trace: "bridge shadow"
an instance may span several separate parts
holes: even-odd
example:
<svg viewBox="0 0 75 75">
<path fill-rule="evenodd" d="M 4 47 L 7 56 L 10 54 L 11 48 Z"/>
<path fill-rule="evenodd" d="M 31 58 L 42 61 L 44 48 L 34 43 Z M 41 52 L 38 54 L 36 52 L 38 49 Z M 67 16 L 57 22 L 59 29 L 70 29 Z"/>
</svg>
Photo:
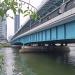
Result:
<svg viewBox="0 0 75 75">
<path fill-rule="evenodd" d="M 63 47 L 59 46 L 60 47 L 51 47 L 49 48 L 47 53 L 43 53 L 46 55 L 48 55 L 48 57 L 53 59 L 56 60 L 57 64 L 58 63 L 71 64 L 70 61 L 70 53 L 71 51 L 69 47 L 67 46 L 61 46 Z"/>
<path fill-rule="evenodd" d="M 65 63 L 65 64 L 69 63 L 69 58 L 70 48 L 67 46 L 51 46 L 47 47 L 40 47 L 39 49 L 37 48 L 32 49 L 34 48 L 26 49 L 30 51 L 27 51 L 23 52 L 24 55 L 28 55 L 28 54 L 31 55 L 37 55 L 42 56 L 43 55 L 49 58 L 49 59 L 56 60 L 55 62 L 60 63 Z M 24 53 L 25 53 L 26 54 L 24 54 Z"/>
<path fill-rule="evenodd" d="M 70 50 L 68 46 L 25 46 L 24 48 L 20 49 L 20 52 L 25 53 L 50 53 L 48 54 L 52 53 L 56 53 L 61 54 L 61 53 L 70 52 Z"/>
<path fill-rule="evenodd" d="M 26 51 L 23 51 L 22 54 L 26 55 L 38 55 L 42 56 L 43 55 L 49 58 L 50 59 L 56 60 L 57 63 L 65 63 L 65 64 L 69 63 L 69 58 L 70 48 L 67 46 L 50 46 L 48 47 L 38 47 L 40 48 L 34 47 L 28 47 L 24 49 Z M 21 54 L 21 53 L 20 53 L 19 53 L 19 49 L 14 49 L 15 53 L 16 51 L 18 55 L 19 54 Z M 27 50 L 28 50 L 28 51 L 27 52 Z"/>
<path fill-rule="evenodd" d="M 37 53 L 38 54 L 40 53 L 40 56 L 42 54 L 46 55 L 46 56 L 48 56 L 50 59 L 53 59 L 56 60 L 57 63 L 65 63 L 65 64 L 68 64 L 69 63 L 69 53 L 70 53 L 70 48 L 68 46 L 49 46 L 49 47 L 46 47 L 47 49 L 44 49 L 43 51 L 39 50 Z M 35 53 L 36 53 L 36 52 Z"/>
<path fill-rule="evenodd" d="M 61 53 L 70 52 L 70 48 L 67 46 L 52 46 L 47 48 L 48 53 L 59 53 L 60 54 Z"/>
</svg>

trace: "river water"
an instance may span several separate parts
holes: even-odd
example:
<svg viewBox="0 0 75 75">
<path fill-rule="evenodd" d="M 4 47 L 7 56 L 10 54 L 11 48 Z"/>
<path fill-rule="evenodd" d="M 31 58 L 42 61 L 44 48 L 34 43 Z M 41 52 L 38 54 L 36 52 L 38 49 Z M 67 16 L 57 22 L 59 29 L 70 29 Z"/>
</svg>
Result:
<svg viewBox="0 0 75 75">
<path fill-rule="evenodd" d="M 75 47 L 70 47 L 69 50 L 70 48 L 70 52 L 66 53 L 58 53 L 60 54 L 56 53 L 47 53 L 49 54 L 45 53 L 23 53 L 25 54 L 19 53 L 17 49 L 9 48 L 1 48 L 0 50 L 0 54 L 3 54 L 4 56 L 4 65 L 2 66 L 2 70 L 0 71 L 0 75 L 75 75 Z"/>
</svg>

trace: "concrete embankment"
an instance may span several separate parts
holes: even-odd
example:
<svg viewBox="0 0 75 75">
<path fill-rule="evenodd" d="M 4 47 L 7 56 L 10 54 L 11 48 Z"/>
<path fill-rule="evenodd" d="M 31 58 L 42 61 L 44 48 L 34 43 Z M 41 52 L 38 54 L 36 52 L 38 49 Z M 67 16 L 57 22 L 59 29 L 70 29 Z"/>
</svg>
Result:
<svg viewBox="0 0 75 75">
<path fill-rule="evenodd" d="M 22 49 L 20 48 L 23 46 L 19 45 L 11 45 L 12 48 Z"/>
<path fill-rule="evenodd" d="M 24 53 L 39 52 L 69 52 L 69 50 L 70 52 L 69 47 L 65 46 L 25 46 L 23 47 L 19 50 L 19 52 Z"/>
<path fill-rule="evenodd" d="M 6 47 L 10 47 L 12 46 L 8 43 L 0 43 L 0 48 Z"/>
</svg>

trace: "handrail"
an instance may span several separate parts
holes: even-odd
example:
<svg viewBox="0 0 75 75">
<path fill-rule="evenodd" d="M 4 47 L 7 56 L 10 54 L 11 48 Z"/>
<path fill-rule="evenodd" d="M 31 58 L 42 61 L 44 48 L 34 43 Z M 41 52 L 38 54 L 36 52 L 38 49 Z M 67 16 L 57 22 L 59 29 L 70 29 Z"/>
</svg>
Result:
<svg viewBox="0 0 75 75">
<path fill-rule="evenodd" d="M 60 6 L 56 8 L 52 11 L 48 13 L 44 16 L 41 18 L 39 19 L 41 20 L 38 20 L 41 24 L 41 21 L 42 19 L 51 14 L 57 10 L 63 5 L 68 3 L 70 0 L 66 1 L 66 2 L 61 4 Z M 35 24 L 35 23 L 34 22 L 34 24 Z"/>
<path fill-rule="evenodd" d="M 71 0 L 66 1 L 66 2 L 61 4 L 60 6 L 56 8 L 52 11 L 48 13 L 44 16 L 40 19 L 42 19 L 51 14 L 61 7 L 62 5 L 66 4 Z"/>
</svg>

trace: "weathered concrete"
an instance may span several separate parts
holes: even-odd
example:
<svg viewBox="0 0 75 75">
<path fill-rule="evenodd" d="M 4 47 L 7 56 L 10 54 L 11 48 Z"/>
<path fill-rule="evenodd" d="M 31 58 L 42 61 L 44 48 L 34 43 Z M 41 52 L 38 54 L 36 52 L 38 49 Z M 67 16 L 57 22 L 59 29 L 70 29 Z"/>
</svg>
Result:
<svg viewBox="0 0 75 75">
<path fill-rule="evenodd" d="M 22 53 L 33 52 L 69 52 L 69 50 L 70 52 L 69 47 L 65 46 L 25 46 L 23 47 L 18 51 Z"/>
<path fill-rule="evenodd" d="M 16 48 L 21 49 L 21 45 L 11 45 L 12 48 Z"/>
<path fill-rule="evenodd" d="M 23 52 L 47 52 L 47 48 L 43 46 L 25 46 L 23 47 L 18 51 L 22 53 Z"/>
</svg>

